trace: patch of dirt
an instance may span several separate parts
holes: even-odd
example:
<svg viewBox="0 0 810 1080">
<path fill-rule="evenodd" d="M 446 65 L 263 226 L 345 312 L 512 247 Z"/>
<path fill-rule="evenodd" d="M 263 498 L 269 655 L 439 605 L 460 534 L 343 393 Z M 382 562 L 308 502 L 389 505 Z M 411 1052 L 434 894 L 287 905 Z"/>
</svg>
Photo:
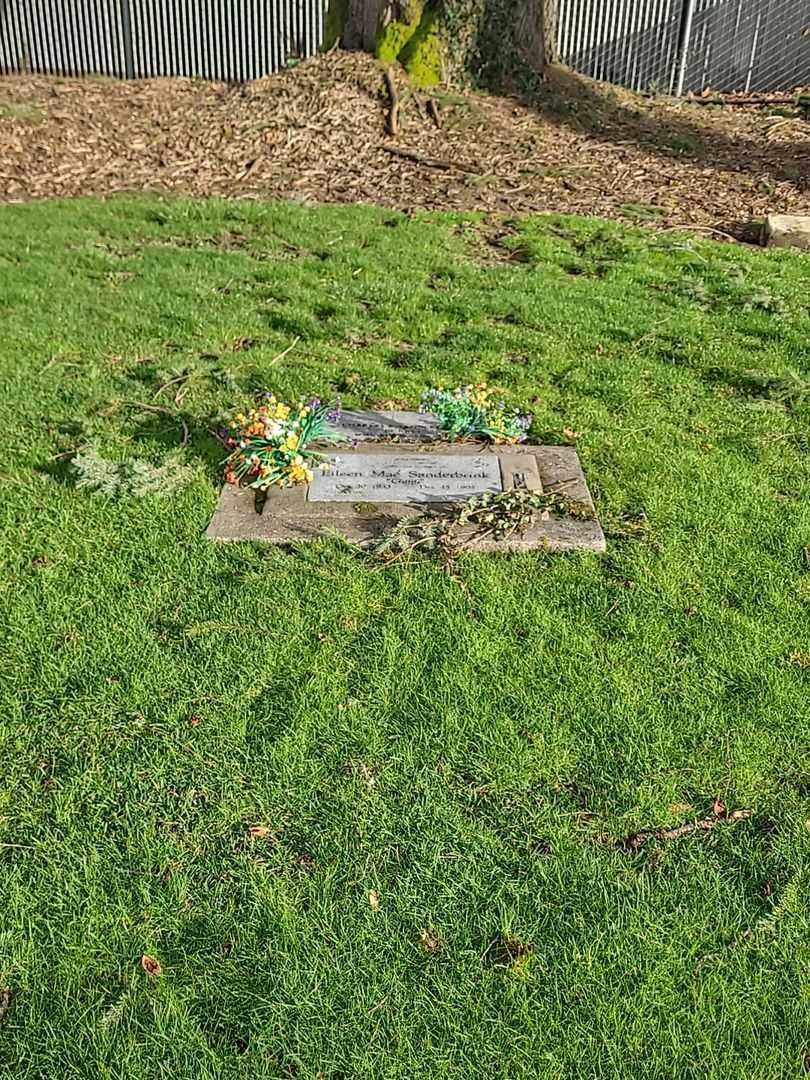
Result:
<svg viewBox="0 0 810 1080">
<path fill-rule="evenodd" d="M 422 97 L 411 92 L 403 75 L 396 75 L 402 105 L 397 136 L 386 135 L 387 96 L 381 70 L 369 55 L 334 51 L 279 74 L 240 87 L 178 78 L 132 82 L 11 75 L 0 79 L 0 199 L 7 201 L 132 191 L 295 199 L 307 202 L 367 202 L 404 210 L 420 208 L 508 213 L 571 212 L 645 221 L 660 227 L 686 226 L 747 237 L 746 223 L 769 212 L 810 213 L 810 122 L 766 104 L 749 107 L 642 98 L 554 67 L 540 96 L 530 102 L 484 94 L 438 95 L 440 129 Z"/>
</svg>

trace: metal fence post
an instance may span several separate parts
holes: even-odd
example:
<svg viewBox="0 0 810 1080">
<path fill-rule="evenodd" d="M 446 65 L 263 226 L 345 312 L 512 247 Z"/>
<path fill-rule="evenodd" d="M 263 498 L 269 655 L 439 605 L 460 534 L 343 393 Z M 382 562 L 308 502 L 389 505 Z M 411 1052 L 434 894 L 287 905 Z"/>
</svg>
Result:
<svg viewBox="0 0 810 1080">
<path fill-rule="evenodd" d="M 125 72 L 126 79 L 135 79 L 135 72 L 131 15 L 130 4 L 130 0 L 120 0 L 121 26 L 124 52 Z"/>
<path fill-rule="evenodd" d="M 695 7 L 696 0 L 684 0 L 682 12 L 678 46 L 677 76 L 675 87 L 675 96 L 683 96 L 688 61 L 689 51 Z"/>
</svg>

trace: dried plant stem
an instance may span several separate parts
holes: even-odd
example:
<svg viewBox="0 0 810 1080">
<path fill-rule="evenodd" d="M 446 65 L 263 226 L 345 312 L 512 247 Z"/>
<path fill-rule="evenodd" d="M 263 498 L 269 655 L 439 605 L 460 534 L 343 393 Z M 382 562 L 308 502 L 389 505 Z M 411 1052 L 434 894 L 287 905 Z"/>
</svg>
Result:
<svg viewBox="0 0 810 1080">
<path fill-rule="evenodd" d="M 181 447 L 185 448 L 188 444 L 190 440 L 190 435 L 188 426 L 183 417 L 174 412 L 168 408 L 146 403 L 131 401 L 120 402 L 123 406 L 134 407 L 149 411 L 166 415 L 178 421 L 182 428 L 183 435 Z"/>
</svg>

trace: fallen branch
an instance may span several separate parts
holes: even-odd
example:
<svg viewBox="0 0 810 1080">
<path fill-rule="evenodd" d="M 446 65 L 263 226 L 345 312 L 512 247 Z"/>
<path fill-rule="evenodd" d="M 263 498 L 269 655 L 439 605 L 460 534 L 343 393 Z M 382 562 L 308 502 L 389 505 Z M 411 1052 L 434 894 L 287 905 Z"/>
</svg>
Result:
<svg viewBox="0 0 810 1080">
<path fill-rule="evenodd" d="M 476 167 L 445 159 L 432 158 L 412 150 L 400 147 L 386 145 L 382 149 L 391 154 L 421 164 L 427 167 L 451 171 L 455 169 L 462 172 L 473 174 L 478 174 L 480 170 Z"/>
<path fill-rule="evenodd" d="M 396 136 L 399 131 L 399 119 L 400 103 L 393 77 L 392 69 L 389 66 L 384 73 L 384 77 L 390 101 L 390 106 L 386 125 L 386 129 L 389 135 Z"/>
<path fill-rule="evenodd" d="M 675 840 L 694 832 L 709 831 L 722 824 L 734 824 L 739 821 L 750 818 L 754 812 L 749 809 L 740 809 L 720 815 L 716 814 L 707 818 L 685 823 L 678 826 L 653 830 L 641 831 L 621 839 L 608 841 L 611 845 L 624 850 L 636 850 L 651 840 L 668 841 Z"/>
<path fill-rule="evenodd" d="M 434 98 L 429 98 L 427 106 L 428 111 L 438 130 L 442 128 L 442 119 L 438 104 Z"/>
<path fill-rule="evenodd" d="M 728 105 L 738 107 L 786 105 L 797 105 L 796 97 L 784 98 L 761 98 L 755 97 L 735 99 L 727 98 L 711 98 L 689 97 L 684 100 L 689 104 L 710 105 Z"/>
</svg>

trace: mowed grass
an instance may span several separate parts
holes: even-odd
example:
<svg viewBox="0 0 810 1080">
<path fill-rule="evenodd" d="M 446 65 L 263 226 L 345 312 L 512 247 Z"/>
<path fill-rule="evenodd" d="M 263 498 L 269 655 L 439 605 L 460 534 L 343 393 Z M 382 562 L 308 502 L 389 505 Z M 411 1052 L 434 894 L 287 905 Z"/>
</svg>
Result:
<svg viewBox="0 0 810 1080">
<path fill-rule="evenodd" d="M 2 207 L 0 387 L 3 650 L 0 756 L 0 1067 L 4 1078 L 387 1078 L 797 1077 L 810 1065 L 810 264 L 803 258 L 577 219 L 498 221 L 351 208 L 126 199 Z M 222 451 L 209 433 L 218 413 L 269 387 L 286 396 L 343 394 L 345 403 L 417 402 L 424 386 L 485 379 L 534 412 L 535 438 L 577 444 L 608 536 L 608 555 L 462 556 L 454 578 L 428 558 L 381 569 L 331 539 L 291 551 L 203 540 L 220 484 Z M 183 439 L 193 482 L 171 498 L 105 500 L 74 488 L 69 454 L 87 443 L 111 459 L 159 461 Z M 715 800 L 751 818 L 629 848 L 621 838 L 712 816 Z M 144 953 L 160 962 L 159 977 L 142 970 Z"/>
</svg>

